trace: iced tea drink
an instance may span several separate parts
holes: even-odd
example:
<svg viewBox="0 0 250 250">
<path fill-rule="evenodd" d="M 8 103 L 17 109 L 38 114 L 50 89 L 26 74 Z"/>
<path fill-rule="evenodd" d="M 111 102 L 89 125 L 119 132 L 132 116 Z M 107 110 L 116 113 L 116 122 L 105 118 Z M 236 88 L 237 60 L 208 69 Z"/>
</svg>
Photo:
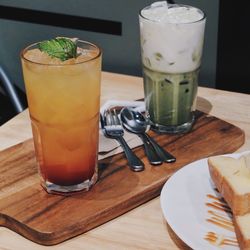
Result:
<svg viewBox="0 0 250 250">
<path fill-rule="evenodd" d="M 65 193 L 83 190 L 87 190 L 97 181 L 97 158 L 99 126 L 100 87 L 101 67 L 101 52 L 98 47 L 90 43 L 76 40 L 77 50 L 77 57 L 65 60 L 61 60 L 46 53 L 41 51 L 38 44 L 31 45 L 22 51 L 21 56 L 22 65 L 31 122 L 36 155 L 39 167 L 42 185 L 48 192 L 60 192 Z"/>
</svg>

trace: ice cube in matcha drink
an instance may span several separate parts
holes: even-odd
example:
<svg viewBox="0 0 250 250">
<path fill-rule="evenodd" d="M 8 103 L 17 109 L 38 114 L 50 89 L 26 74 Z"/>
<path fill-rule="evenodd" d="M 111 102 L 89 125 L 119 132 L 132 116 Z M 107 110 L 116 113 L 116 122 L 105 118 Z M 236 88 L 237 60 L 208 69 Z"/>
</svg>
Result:
<svg viewBox="0 0 250 250">
<path fill-rule="evenodd" d="M 205 24 L 206 20 L 205 15 L 202 11 L 194 7 L 174 4 L 168 5 L 166 1 L 156 2 L 142 9 L 139 16 L 140 23 L 141 43 L 141 50 L 143 67 L 144 85 L 145 101 L 147 114 L 152 124 L 152 126 L 156 131 L 173 133 L 186 132 L 190 130 L 194 121 L 195 100 L 196 100 L 199 70 L 201 63 Z"/>
</svg>

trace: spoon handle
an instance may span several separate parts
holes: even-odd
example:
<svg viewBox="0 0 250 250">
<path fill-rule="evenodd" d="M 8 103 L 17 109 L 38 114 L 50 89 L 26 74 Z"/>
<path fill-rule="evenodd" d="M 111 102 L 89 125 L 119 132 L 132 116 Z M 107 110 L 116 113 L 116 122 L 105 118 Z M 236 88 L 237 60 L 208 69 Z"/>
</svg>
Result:
<svg viewBox="0 0 250 250">
<path fill-rule="evenodd" d="M 159 165 L 163 163 L 161 162 L 163 162 L 161 158 L 156 152 L 154 148 L 150 142 L 145 134 L 138 134 L 138 135 L 141 139 L 143 141 L 145 152 L 150 163 L 150 164 L 155 165 Z"/>
<path fill-rule="evenodd" d="M 144 169 L 144 163 L 135 155 L 126 142 L 122 136 L 118 136 L 120 137 L 115 138 L 120 144 L 122 147 L 127 158 L 128 162 L 129 165 L 131 170 L 136 172 L 143 171 Z"/>
<path fill-rule="evenodd" d="M 169 163 L 177 161 L 175 160 L 177 159 L 163 148 L 152 138 L 146 133 L 145 134 L 145 135 L 150 143 L 151 143 L 153 147 L 157 153 L 161 158 L 163 161 Z"/>
</svg>

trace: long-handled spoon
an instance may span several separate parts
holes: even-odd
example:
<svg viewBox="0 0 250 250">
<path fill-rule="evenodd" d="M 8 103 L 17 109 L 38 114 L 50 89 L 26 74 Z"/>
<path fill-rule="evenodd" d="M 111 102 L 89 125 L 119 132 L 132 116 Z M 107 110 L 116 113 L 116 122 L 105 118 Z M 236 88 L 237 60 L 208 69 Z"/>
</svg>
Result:
<svg viewBox="0 0 250 250">
<path fill-rule="evenodd" d="M 120 114 L 123 125 L 128 131 L 139 135 L 142 139 L 144 141 L 142 142 L 147 141 L 145 149 L 151 145 L 154 150 L 158 156 L 157 160 L 158 159 L 162 159 L 160 160 L 168 163 L 176 161 L 176 158 L 172 155 L 166 151 L 149 136 L 146 132 L 149 126 L 145 118 L 140 112 L 136 111 L 131 108 L 127 108 L 123 108 Z"/>
</svg>

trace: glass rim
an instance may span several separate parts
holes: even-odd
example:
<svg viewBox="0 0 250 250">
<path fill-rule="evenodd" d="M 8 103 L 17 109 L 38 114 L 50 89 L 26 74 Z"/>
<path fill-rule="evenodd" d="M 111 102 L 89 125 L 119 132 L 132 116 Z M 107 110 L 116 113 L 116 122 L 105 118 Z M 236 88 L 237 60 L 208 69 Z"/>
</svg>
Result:
<svg viewBox="0 0 250 250">
<path fill-rule="evenodd" d="M 175 24 L 181 25 L 185 25 L 197 23 L 201 22 L 206 19 L 206 13 L 202 10 L 196 7 L 190 5 L 180 4 L 169 4 L 168 2 L 168 6 L 173 7 L 181 7 L 194 8 L 198 10 L 204 15 L 199 19 L 198 20 L 185 23 L 166 23 L 169 25 L 177 25 Z M 144 19 L 151 22 L 155 23 L 159 23 L 159 21 L 155 20 L 153 20 L 144 16 L 143 16 L 142 12 L 144 12 L 142 11 L 151 7 L 151 5 L 149 5 L 143 8 L 139 11 L 139 16 Z"/>
<path fill-rule="evenodd" d="M 31 44 L 27 46 L 23 49 L 21 50 L 20 55 L 21 59 L 22 59 L 27 62 L 39 65 L 47 66 L 62 67 L 77 65 L 86 63 L 94 60 L 98 58 L 102 55 L 102 51 L 100 47 L 90 42 L 82 40 L 78 39 L 80 40 L 77 40 L 77 44 L 78 42 L 89 45 L 97 49 L 98 53 L 93 57 L 84 61 L 78 62 L 71 64 L 64 64 L 48 63 L 36 62 L 38 61 L 31 60 L 25 57 L 25 52 L 26 52 L 32 47 L 36 46 L 39 42 L 36 42 Z"/>
</svg>

